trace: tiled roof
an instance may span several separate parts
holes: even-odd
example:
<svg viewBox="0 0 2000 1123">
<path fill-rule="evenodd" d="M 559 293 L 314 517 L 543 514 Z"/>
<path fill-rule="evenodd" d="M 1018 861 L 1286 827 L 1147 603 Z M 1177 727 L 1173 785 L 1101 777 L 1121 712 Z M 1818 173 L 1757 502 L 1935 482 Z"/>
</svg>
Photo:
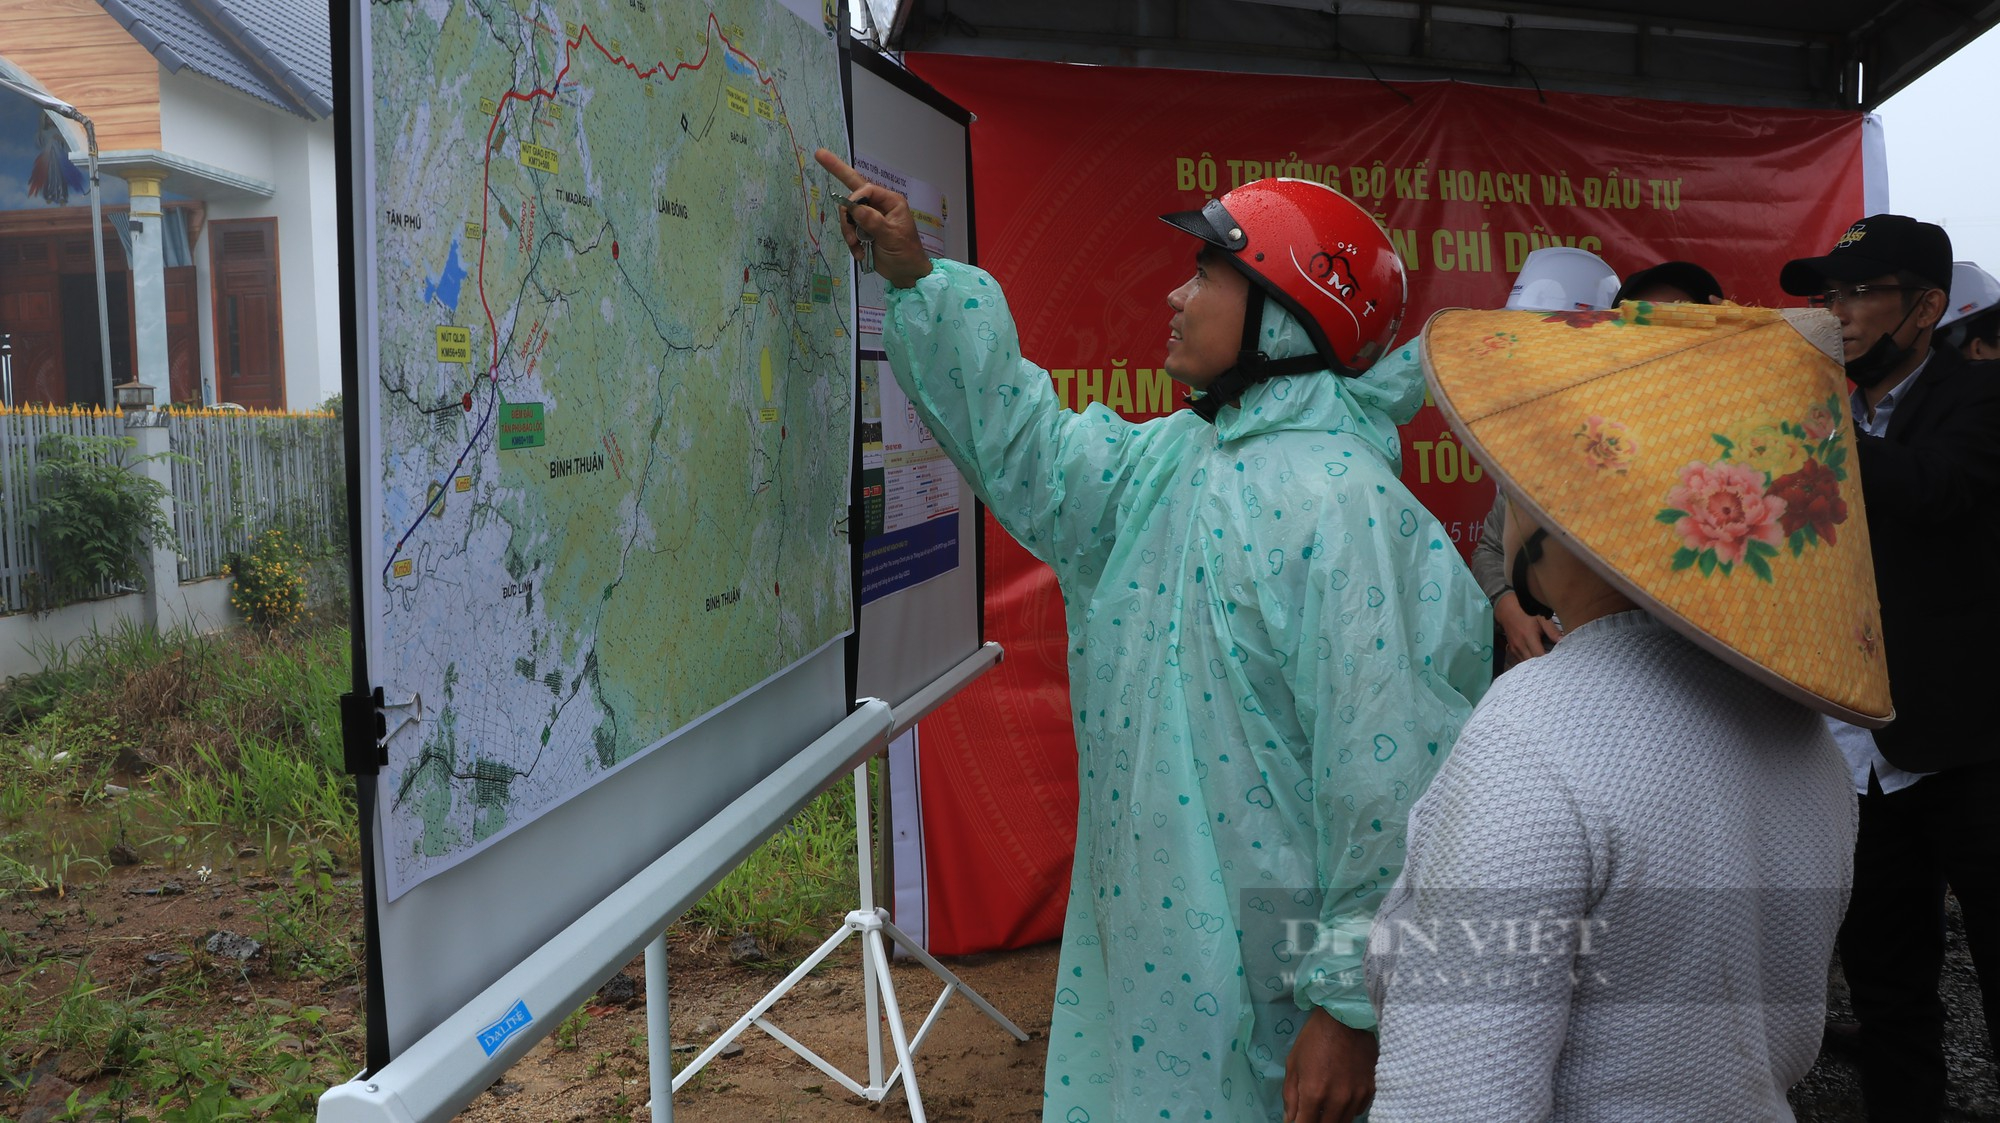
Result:
<svg viewBox="0 0 2000 1123">
<path fill-rule="evenodd" d="M 104 9 L 171 72 L 187 69 L 294 114 L 317 120 L 332 113 L 332 66 L 327 5 L 319 0 L 99 0 Z"/>
<path fill-rule="evenodd" d="M 329 7 L 325 0 L 233 0 L 226 6 L 291 74 L 304 86 L 304 92 L 330 107 L 333 94 L 332 64 L 328 21 Z"/>
</svg>

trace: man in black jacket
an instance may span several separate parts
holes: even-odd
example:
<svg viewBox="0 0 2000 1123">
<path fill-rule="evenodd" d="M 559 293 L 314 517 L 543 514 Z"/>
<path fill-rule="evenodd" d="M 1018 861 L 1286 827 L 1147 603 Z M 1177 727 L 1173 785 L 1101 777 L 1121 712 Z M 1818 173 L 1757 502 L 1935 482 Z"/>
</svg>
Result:
<svg viewBox="0 0 2000 1123">
<path fill-rule="evenodd" d="M 1833 722 L 1861 798 L 1854 889 L 1838 945 L 1860 1023 L 1860 1066 L 1870 1120 L 1938 1120 L 1945 1099 L 1944 1010 L 1937 991 L 1944 950 L 1944 908 L 1947 885 L 1957 897 L 1982 990 L 1988 1032 L 2000 1042 L 2000 746 L 1989 701 L 1996 686 L 1990 647 L 2000 636 L 2000 600 L 1986 579 L 2000 564 L 2000 364 L 1967 362 L 1947 348 L 1932 348 L 1933 331 L 1945 308 L 1953 254 L 1945 230 L 1903 216 L 1882 214 L 1856 222 L 1825 256 L 1791 261 L 1780 274 L 1783 289 L 1826 306 L 1840 319 L 1861 473 L 1896 720 L 1876 733 Z"/>
</svg>

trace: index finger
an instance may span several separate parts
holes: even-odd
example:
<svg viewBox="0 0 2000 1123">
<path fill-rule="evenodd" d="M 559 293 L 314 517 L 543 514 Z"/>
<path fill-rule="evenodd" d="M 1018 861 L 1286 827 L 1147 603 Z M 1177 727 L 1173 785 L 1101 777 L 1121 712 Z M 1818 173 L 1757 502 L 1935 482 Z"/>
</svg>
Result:
<svg viewBox="0 0 2000 1123">
<path fill-rule="evenodd" d="M 820 147 L 815 150 L 814 157 L 821 167 L 838 179 L 849 191 L 857 190 L 868 183 L 867 179 L 841 158 L 824 147 Z"/>
</svg>

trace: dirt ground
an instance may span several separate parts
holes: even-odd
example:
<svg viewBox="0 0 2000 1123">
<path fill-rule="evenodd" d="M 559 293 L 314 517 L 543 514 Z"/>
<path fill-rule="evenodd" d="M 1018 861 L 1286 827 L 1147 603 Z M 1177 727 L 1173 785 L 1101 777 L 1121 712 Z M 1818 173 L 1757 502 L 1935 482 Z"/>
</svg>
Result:
<svg viewBox="0 0 2000 1123">
<path fill-rule="evenodd" d="M 194 1019 L 256 1003 L 280 1012 L 304 1005 L 330 1009 L 318 1028 L 325 1039 L 357 1059 L 362 1049 L 359 988 L 280 976 L 259 957 L 240 965 L 204 950 L 207 935 L 218 930 L 257 932 L 249 902 L 275 884 L 253 872 L 219 871 L 213 884 L 171 869 L 122 867 L 61 900 L 15 898 L 0 910 L 0 926 L 60 961 L 86 964 L 97 980 L 120 990 L 172 989 L 171 1016 Z M 1019 1043 L 960 996 L 954 998 L 918 1052 L 918 1081 L 929 1119 L 944 1121 L 1011 1121 L 1039 1119 L 1048 1016 L 1056 972 L 1056 947 L 1050 943 L 1018 951 L 956 958 L 946 963 L 1030 1035 Z M 636 960 L 576 1018 L 537 1046 L 457 1117 L 470 1123 L 649 1119 L 643 963 Z M 856 1097 L 759 1029 L 745 1031 L 740 1054 L 717 1058 L 675 1096 L 675 1116 L 696 1123 L 767 1123 L 772 1120 L 891 1121 L 911 1118 L 900 1087 L 879 1105 Z M 676 935 L 669 955 L 671 1016 L 676 1064 L 685 1064 L 780 980 L 788 963 L 738 964 L 721 942 Z M 770 1012 L 771 1021 L 865 1084 L 867 1071 L 858 942 L 851 940 Z M 1954 915 L 1944 990 L 1950 1012 L 1951 1120 L 2000 1121 L 2000 1083 L 1978 1010 L 1978 990 Z M 75 1082 L 89 1091 L 103 1081 L 52 1054 L 0 1082 L 0 1121 L 48 1120 L 44 1095 Z M 1852 1064 L 1827 1054 L 1790 1097 L 1802 1123 L 1858 1123 L 1862 1118 Z M 921 1023 L 942 987 L 915 962 L 898 961 L 892 972 L 910 1029 Z M 51 970 L 47 984 L 34 983 L 16 966 L 0 969 L 0 979 L 58 990 L 65 973 Z M 1831 1008 L 1844 1014 L 1845 996 L 1836 971 Z M 180 894 L 151 893 L 170 881 L 183 885 Z M 22 1092 L 15 1083 L 31 1077 L 37 1086 Z"/>
<path fill-rule="evenodd" d="M 986 1123 L 1039 1119 L 1048 1016 L 1056 973 L 1056 946 L 1048 944 L 1014 952 L 956 958 L 946 964 L 1030 1035 L 1020 1042 L 956 994 L 917 1053 L 919 1091 L 929 1120 Z M 622 972 L 641 991 L 630 1007 L 596 1006 L 571 1045 L 547 1037 L 457 1118 L 468 1123 L 529 1123 L 651 1117 L 643 1106 L 648 1096 L 643 963 L 636 960 Z M 901 1086 L 879 1105 L 858 1097 L 754 1026 L 743 1034 L 741 1055 L 716 1058 L 676 1094 L 674 1118 L 681 1123 L 767 1123 L 774 1120 L 885 1121 L 911 1118 Z M 724 949 L 674 942 L 669 957 L 670 1016 L 677 1064 L 685 1064 L 782 979 L 782 970 L 732 964 Z M 852 939 L 769 1012 L 768 1019 L 864 1085 L 868 1082 L 862 973 Z M 925 967 L 904 959 L 892 967 L 895 990 L 911 1032 L 921 1024 L 943 987 Z M 895 1065 L 885 1034 L 884 1072 Z"/>
<path fill-rule="evenodd" d="M 20 1015 L 42 1022 L 81 969 L 104 994 L 119 999 L 150 994 L 146 1016 L 179 1023 L 209 1026 L 223 1011 L 255 1011 L 280 1019 L 305 1006 L 328 1011 L 315 1027 L 298 1020 L 280 1050 L 301 1056 L 325 1048 L 359 1057 L 365 1031 L 360 986 L 272 972 L 267 949 L 244 961 L 208 951 L 206 945 L 212 933 L 265 934 L 262 900 L 282 884 L 252 861 L 224 868 L 220 859 L 204 878 L 201 866 L 165 868 L 152 864 L 113 867 L 61 895 L 17 894 L 0 896 L 0 932 L 15 955 L 0 958 L 0 983 L 18 989 Z M 85 1098 L 108 1087 L 112 1077 L 96 1068 L 96 1053 L 29 1050 L 0 1055 L 0 1122 L 39 1123 L 60 1113 L 62 1099 L 80 1088 Z"/>
<path fill-rule="evenodd" d="M 253 902 L 280 883 L 256 870 L 217 864 L 206 882 L 197 867 L 118 867 L 60 897 L 16 896 L 0 904 L 0 929 L 35 953 L 21 965 L 0 960 L 0 982 L 26 985 L 29 1005 L 52 998 L 68 986 L 76 964 L 115 994 L 161 991 L 167 996 L 151 1007 L 167 1017 L 193 1020 L 255 1004 L 280 1013 L 308 1005 L 328 1008 L 318 1033 L 358 1064 L 364 1046 L 361 988 L 283 976 L 262 952 L 243 963 L 206 951 L 208 936 L 219 931 L 263 935 Z M 1006 953 L 956 958 L 948 965 L 1031 1035 L 1019 1042 L 960 996 L 954 996 L 918 1052 L 919 1089 L 931 1120 L 990 1121 L 1038 1119 L 1046 1032 L 1057 968 L 1054 944 Z M 643 960 L 636 959 L 621 972 L 627 992 L 615 980 L 565 1029 L 543 1040 L 458 1117 L 473 1122 L 650 1119 Z M 885 1105 L 865 1102 L 754 1027 L 742 1034 L 740 1053 L 716 1058 L 676 1095 L 676 1116 L 692 1121 L 889 1120 L 910 1118 L 901 1083 Z M 677 1064 L 685 1064 L 777 983 L 808 948 L 777 962 L 739 964 L 722 943 L 675 933 L 670 940 L 671 1021 Z M 868 1079 L 858 939 L 848 941 L 770 1012 L 769 1019 L 865 1085 Z M 99 1092 L 110 1081 L 83 1057 L 53 1053 L 0 1059 L 0 1123 L 39 1123 L 53 1117 L 70 1091 Z M 923 966 L 899 959 L 891 971 L 911 1032 L 921 1024 L 943 987 Z M 359 929 L 358 889 L 349 878 L 341 887 L 354 893 L 354 928 Z M 885 1072 L 895 1063 L 885 1034 Z"/>
<path fill-rule="evenodd" d="M 957 996 L 918 1055 L 919 1086 L 928 1118 L 943 1121 L 1039 1120 L 1041 1077 L 1058 949 L 1050 944 L 1017 951 L 961 958 L 947 964 L 1030 1034 L 1028 1042 L 1018 1042 Z M 577 1048 L 559 1048 L 547 1038 L 457 1118 L 474 1123 L 526 1123 L 545 1120 L 648 1119 L 643 992 L 630 1010 L 606 1008 L 581 1031 Z M 751 1028 L 740 1056 L 718 1059 L 675 1096 L 675 1119 L 681 1123 L 762 1123 L 773 1120 L 891 1121 L 911 1118 L 901 1090 L 879 1105 L 857 1098 L 762 1032 Z M 670 956 L 671 1021 L 680 1064 L 719 1034 L 779 979 L 779 972 L 753 972 L 708 949 L 683 945 Z M 1954 908 L 1943 991 L 1948 1007 L 1947 1047 L 1952 1078 L 1947 1123 L 2000 1122 L 2000 1075 L 1980 1017 L 1977 986 Z M 861 975 L 856 958 L 843 954 L 772 1011 L 773 1022 L 865 1082 Z M 1799 1123 L 1864 1123 L 1857 1076 L 1851 1060 L 1826 1052 L 1789 1096 Z M 939 991 L 927 971 L 912 963 L 898 963 L 894 972 L 907 1023 L 913 1030 Z M 1836 963 L 1829 1006 L 1835 1017 L 1850 1015 Z M 623 973 L 635 982 L 643 979 L 643 965 L 635 961 Z"/>
</svg>

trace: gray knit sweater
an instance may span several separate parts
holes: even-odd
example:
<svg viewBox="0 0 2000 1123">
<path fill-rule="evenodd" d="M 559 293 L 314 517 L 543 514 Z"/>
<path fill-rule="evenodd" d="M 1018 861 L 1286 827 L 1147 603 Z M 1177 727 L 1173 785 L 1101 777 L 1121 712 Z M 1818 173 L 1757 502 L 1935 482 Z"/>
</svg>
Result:
<svg viewBox="0 0 2000 1123">
<path fill-rule="evenodd" d="M 1373 1123 L 1544 1120 L 1791 1120 L 1784 1092 L 1810 1068 L 1821 1038 L 1828 964 L 1850 884 L 1856 804 L 1841 756 L 1818 717 L 1726 666 L 1641 611 L 1598 619 L 1567 636 L 1548 656 L 1519 665 L 1497 681 L 1410 817 L 1406 867 L 1374 920 L 1366 969 L 1381 1028 Z"/>
</svg>

